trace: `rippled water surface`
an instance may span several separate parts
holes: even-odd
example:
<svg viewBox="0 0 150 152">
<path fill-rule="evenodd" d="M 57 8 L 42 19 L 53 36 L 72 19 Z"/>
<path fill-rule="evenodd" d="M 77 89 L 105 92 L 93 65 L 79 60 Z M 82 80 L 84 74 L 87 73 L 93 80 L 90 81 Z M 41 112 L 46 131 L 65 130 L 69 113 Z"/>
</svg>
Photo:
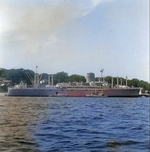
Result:
<svg viewBox="0 0 150 152">
<path fill-rule="evenodd" d="M 124 152 L 149 152 L 150 148 L 149 143 L 149 98 L 142 97 L 140 98 L 94 98 L 86 97 L 88 98 L 58 97 L 8 97 L 1 94 L 0 97 L 0 151 L 15 152 L 53 152 L 51 151 L 60 152 Z"/>
</svg>

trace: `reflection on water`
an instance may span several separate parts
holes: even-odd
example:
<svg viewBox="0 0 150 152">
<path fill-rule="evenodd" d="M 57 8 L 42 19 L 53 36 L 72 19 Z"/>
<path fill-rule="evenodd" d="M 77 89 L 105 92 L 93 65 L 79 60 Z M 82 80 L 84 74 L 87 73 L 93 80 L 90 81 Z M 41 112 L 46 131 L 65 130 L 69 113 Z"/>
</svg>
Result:
<svg viewBox="0 0 150 152">
<path fill-rule="evenodd" d="M 32 136 L 32 131 L 34 131 L 35 127 L 37 124 L 38 120 L 42 119 L 43 118 L 45 114 L 45 110 L 47 109 L 47 104 L 41 104 L 41 102 L 43 102 L 47 100 L 47 98 L 33 98 L 13 97 L 9 97 L 5 96 L 7 97 L 2 97 L 0 100 L 0 148 L 1 146 L 0 151 L 7 150 L 13 150 L 17 151 L 27 150 L 25 151 L 33 150 L 37 151 L 38 147 L 38 146 L 34 141 L 33 137 Z"/>
<path fill-rule="evenodd" d="M 149 99 L 147 98 L 71 98 L 59 97 L 55 98 L 47 97 L 9 97 L 0 95 L 0 151 L 4 152 L 45 152 L 58 151 L 63 152 L 68 151 L 83 152 L 87 151 L 90 152 L 92 151 L 97 152 L 101 151 L 118 152 L 126 152 L 130 151 L 143 152 L 149 151 Z"/>
</svg>

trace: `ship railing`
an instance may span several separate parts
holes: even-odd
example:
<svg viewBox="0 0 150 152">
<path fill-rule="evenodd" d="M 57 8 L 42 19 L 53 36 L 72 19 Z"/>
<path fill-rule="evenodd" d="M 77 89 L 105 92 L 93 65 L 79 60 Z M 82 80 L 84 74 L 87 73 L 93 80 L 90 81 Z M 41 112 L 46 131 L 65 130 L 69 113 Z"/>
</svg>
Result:
<svg viewBox="0 0 150 152">
<path fill-rule="evenodd" d="M 109 86 L 98 86 L 94 87 L 93 85 L 93 87 L 89 86 L 81 86 L 83 87 L 79 86 L 81 87 L 77 86 L 71 86 L 67 87 L 62 87 L 65 89 L 86 89 L 93 90 L 91 89 L 98 90 L 108 90 L 109 88 Z"/>
<path fill-rule="evenodd" d="M 35 86 L 33 85 L 27 85 L 27 88 L 33 88 Z"/>
</svg>

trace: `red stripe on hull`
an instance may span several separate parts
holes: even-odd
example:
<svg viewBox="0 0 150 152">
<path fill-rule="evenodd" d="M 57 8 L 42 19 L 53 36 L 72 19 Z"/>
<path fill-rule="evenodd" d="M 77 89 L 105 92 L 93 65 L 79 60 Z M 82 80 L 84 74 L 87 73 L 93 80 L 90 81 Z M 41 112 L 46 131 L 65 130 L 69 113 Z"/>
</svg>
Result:
<svg viewBox="0 0 150 152">
<path fill-rule="evenodd" d="M 89 90 L 66 90 L 66 96 L 71 97 L 87 97 L 85 96 L 89 95 L 96 93 L 94 94 L 98 93 L 96 92 L 101 93 L 101 91 Z"/>
</svg>

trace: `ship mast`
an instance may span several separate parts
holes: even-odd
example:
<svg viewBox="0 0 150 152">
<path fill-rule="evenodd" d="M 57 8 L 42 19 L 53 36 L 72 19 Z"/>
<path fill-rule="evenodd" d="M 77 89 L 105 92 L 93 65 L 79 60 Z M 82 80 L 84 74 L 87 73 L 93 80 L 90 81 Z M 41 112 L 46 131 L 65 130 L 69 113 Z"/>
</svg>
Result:
<svg viewBox="0 0 150 152">
<path fill-rule="evenodd" d="M 102 74 L 104 70 L 105 69 L 101 69 L 100 71 L 101 73 L 101 82 L 103 80 L 102 75 Z M 99 79 L 99 81 L 100 81 L 100 80 Z"/>
<path fill-rule="evenodd" d="M 40 82 L 39 77 L 39 73 L 38 75 L 37 70 L 38 66 L 36 66 L 36 73 L 34 75 L 34 87 L 39 87 L 39 80 Z M 40 77 L 40 79 L 41 79 L 41 78 Z"/>
<path fill-rule="evenodd" d="M 34 82 L 34 81 L 31 75 L 29 74 L 31 73 L 27 73 L 26 72 L 27 76 L 32 84 L 33 86 Z"/>
<path fill-rule="evenodd" d="M 48 85 L 52 85 L 53 87 L 53 74 L 49 75 L 48 76 Z"/>
</svg>

